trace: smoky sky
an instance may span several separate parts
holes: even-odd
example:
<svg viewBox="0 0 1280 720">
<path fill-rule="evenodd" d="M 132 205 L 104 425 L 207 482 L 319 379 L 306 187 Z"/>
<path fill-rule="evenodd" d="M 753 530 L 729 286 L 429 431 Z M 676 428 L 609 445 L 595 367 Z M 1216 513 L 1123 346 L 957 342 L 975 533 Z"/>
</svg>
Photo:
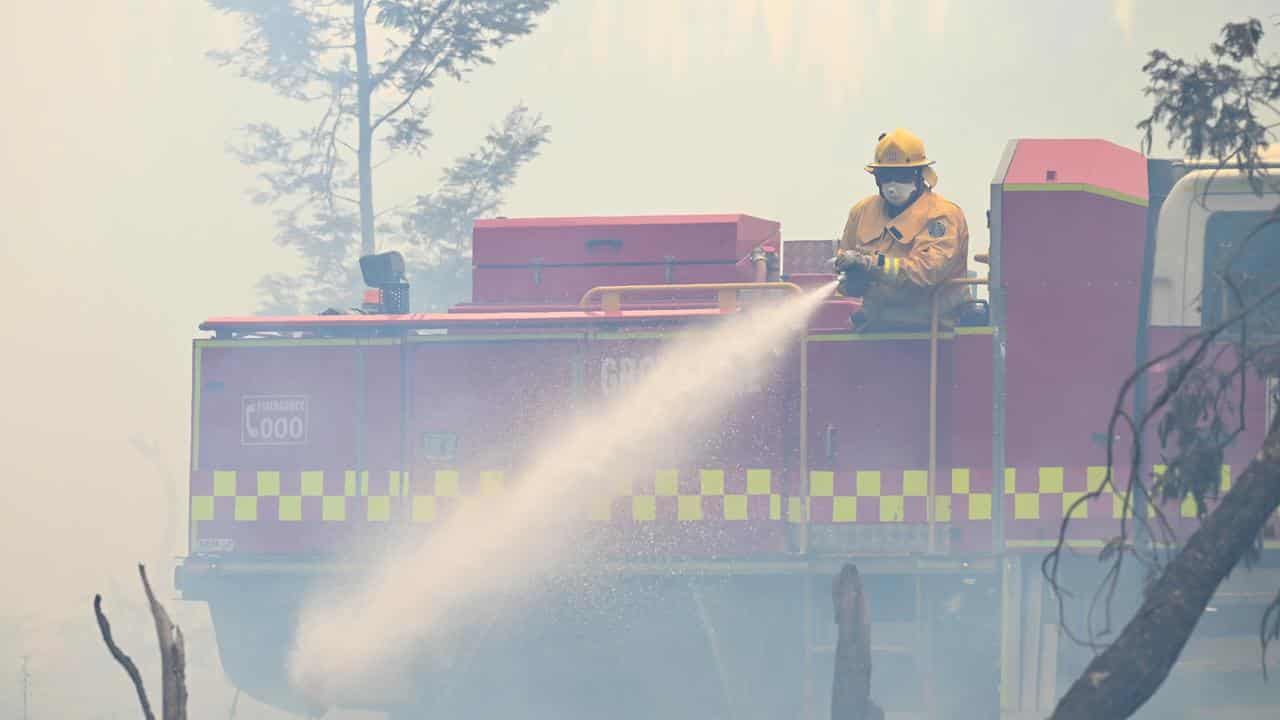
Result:
<svg viewBox="0 0 1280 720">
<path fill-rule="evenodd" d="M 86 609 L 93 592 L 110 587 L 135 590 L 134 563 L 145 559 L 169 588 L 168 558 L 180 554 L 189 434 L 191 340 L 202 317 L 252 311 L 254 282 L 265 272 L 292 268 L 293 257 L 272 243 L 271 210 L 248 203 L 252 172 L 225 152 L 237 126 L 267 118 L 301 128 L 315 109 L 290 104 L 212 64 L 203 53 L 236 43 L 237 26 L 199 3 L 128 2 L 6 3 L 0 14 L 0 56 L 9 77 L 0 141 L 0 294 L 3 311 L 0 435 L 5 502 L 0 503 L 0 559 L 14 580 L 0 602 L 0 670 L 0 714 L 14 715 L 17 657 L 31 653 L 46 675 L 75 666 L 122 703 L 131 702 L 115 667 L 69 660 L 80 648 L 62 632 L 67 623 L 96 642 Z M 1018 137 L 1099 137 L 1136 148 L 1135 123 L 1144 115 L 1142 61 L 1154 46 L 1184 54 L 1201 52 L 1225 20 L 1275 13 L 1273 2 L 1098 0 L 1068 4 L 986 0 L 842 0 L 820 4 L 781 0 L 715 0 L 707 3 L 568 0 L 547 15 L 538 31 L 499 53 L 496 65 L 435 91 L 435 140 L 422 160 L 402 156 L 379 170 L 377 204 L 385 208 L 431 188 L 442 165 L 473 146 L 515 101 L 524 101 L 552 125 L 552 141 L 511 190 L 502 212 L 510 216 L 739 211 L 781 221 L 784 239 L 834 238 L 851 203 L 875 189 L 863 169 L 878 133 L 901 125 L 922 136 L 942 178 L 938 189 L 968 213 L 974 252 L 985 248 L 988 185 L 1006 141 Z M 46 692 L 46 717 L 72 712 Z"/>
</svg>

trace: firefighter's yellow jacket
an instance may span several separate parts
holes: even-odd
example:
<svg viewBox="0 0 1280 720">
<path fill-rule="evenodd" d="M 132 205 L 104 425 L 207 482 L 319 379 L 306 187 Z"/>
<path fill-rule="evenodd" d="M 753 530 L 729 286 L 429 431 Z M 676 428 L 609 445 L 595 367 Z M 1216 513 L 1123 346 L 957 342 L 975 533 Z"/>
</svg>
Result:
<svg viewBox="0 0 1280 720">
<path fill-rule="evenodd" d="M 876 324 L 928 326 L 930 314 L 930 294 L 934 287 L 952 278 L 963 278 L 967 275 L 968 231 L 965 216 L 959 207 L 927 188 L 913 203 L 892 219 L 887 216 L 885 200 L 878 194 L 862 199 L 851 208 L 839 245 L 841 249 L 877 253 L 885 256 L 883 280 L 873 285 L 864 299 L 864 310 Z M 968 289 L 958 286 L 941 290 L 940 308 L 944 316 L 968 295 Z"/>
</svg>

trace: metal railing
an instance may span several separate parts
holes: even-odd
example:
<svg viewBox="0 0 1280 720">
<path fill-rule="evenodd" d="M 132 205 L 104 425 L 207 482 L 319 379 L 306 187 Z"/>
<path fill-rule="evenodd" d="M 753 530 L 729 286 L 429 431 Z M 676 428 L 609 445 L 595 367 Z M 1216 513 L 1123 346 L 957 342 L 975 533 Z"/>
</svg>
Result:
<svg viewBox="0 0 1280 720">
<path fill-rule="evenodd" d="M 928 436 L 929 447 L 927 479 L 927 493 L 928 553 L 933 554 L 936 550 L 936 486 L 937 464 L 937 418 L 938 352 L 940 303 L 944 290 L 959 286 L 987 285 L 990 279 L 984 278 L 954 278 L 934 287 L 930 295 L 930 366 Z"/>
<path fill-rule="evenodd" d="M 588 307 L 596 297 L 600 297 L 601 309 L 607 313 L 621 313 L 621 300 L 624 295 L 642 293 L 681 293 L 716 292 L 719 309 L 723 312 L 732 312 L 737 306 L 738 293 L 742 290 L 783 290 L 796 294 L 804 292 L 800 286 L 789 282 L 732 282 L 722 283 L 659 284 L 598 286 L 592 288 L 584 294 L 579 302 L 580 307 Z"/>
</svg>

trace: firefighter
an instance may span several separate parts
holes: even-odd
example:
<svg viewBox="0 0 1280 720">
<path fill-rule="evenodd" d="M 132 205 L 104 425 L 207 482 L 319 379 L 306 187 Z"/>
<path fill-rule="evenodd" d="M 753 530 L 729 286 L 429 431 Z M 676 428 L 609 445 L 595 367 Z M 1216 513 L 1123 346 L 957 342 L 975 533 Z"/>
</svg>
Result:
<svg viewBox="0 0 1280 720">
<path fill-rule="evenodd" d="M 906 130 L 897 129 L 879 136 L 872 163 L 864 167 L 875 179 L 879 192 L 856 203 L 849 212 L 833 265 L 842 276 L 841 294 L 863 297 L 863 309 L 851 317 L 855 331 L 928 328 L 930 322 L 931 298 L 934 291 L 941 292 L 939 322 L 944 329 L 953 325 L 952 312 L 969 294 L 963 286 L 944 286 L 947 280 L 967 276 L 968 228 L 962 209 L 934 192 L 938 177 L 926 155 L 922 140 Z"/>
</svg>

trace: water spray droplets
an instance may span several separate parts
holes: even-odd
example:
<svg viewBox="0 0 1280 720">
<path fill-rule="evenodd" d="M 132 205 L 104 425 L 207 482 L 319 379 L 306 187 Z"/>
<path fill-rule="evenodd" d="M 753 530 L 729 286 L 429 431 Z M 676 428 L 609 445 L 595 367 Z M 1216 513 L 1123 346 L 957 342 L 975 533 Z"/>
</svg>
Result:
<svg viewBox="0 0 1280 720">
<path fill-rule="evenodd" d="M 812 313 L 831 292 L 834 284 L 808 294 L 773 303 L 759 303 L 732 317 L 682 333 L 670 341 L 636 381 L 599 406 L 584 409 L 547 440 L 505 495 L 462 506 L 424 539 L 386 553 L 360 585 L 338 597 L 324 593 L 303 608 L 289 669 L 294 686 L 317 702 L 329 704 L 387 691 L 387 667 L 412 665 L 419 656 L 446 657 L 471 629 L 493 623 L 515 610 L 551 595 L 620 613 L 636 599 L 610 585 L 601 561 L 617 552 L 616 536 L 591 531 L 583 517 L 622 482 L 635 480 L 682 457 L 692 457 L 733 406 L 742 388 L 762 387 Z M 652 545 L 645 553 L 661 557 L 670 541 L 651 526 L 637 530 Z M 635 533 L 626 539 L 634 547 Z"/>
</svg>

